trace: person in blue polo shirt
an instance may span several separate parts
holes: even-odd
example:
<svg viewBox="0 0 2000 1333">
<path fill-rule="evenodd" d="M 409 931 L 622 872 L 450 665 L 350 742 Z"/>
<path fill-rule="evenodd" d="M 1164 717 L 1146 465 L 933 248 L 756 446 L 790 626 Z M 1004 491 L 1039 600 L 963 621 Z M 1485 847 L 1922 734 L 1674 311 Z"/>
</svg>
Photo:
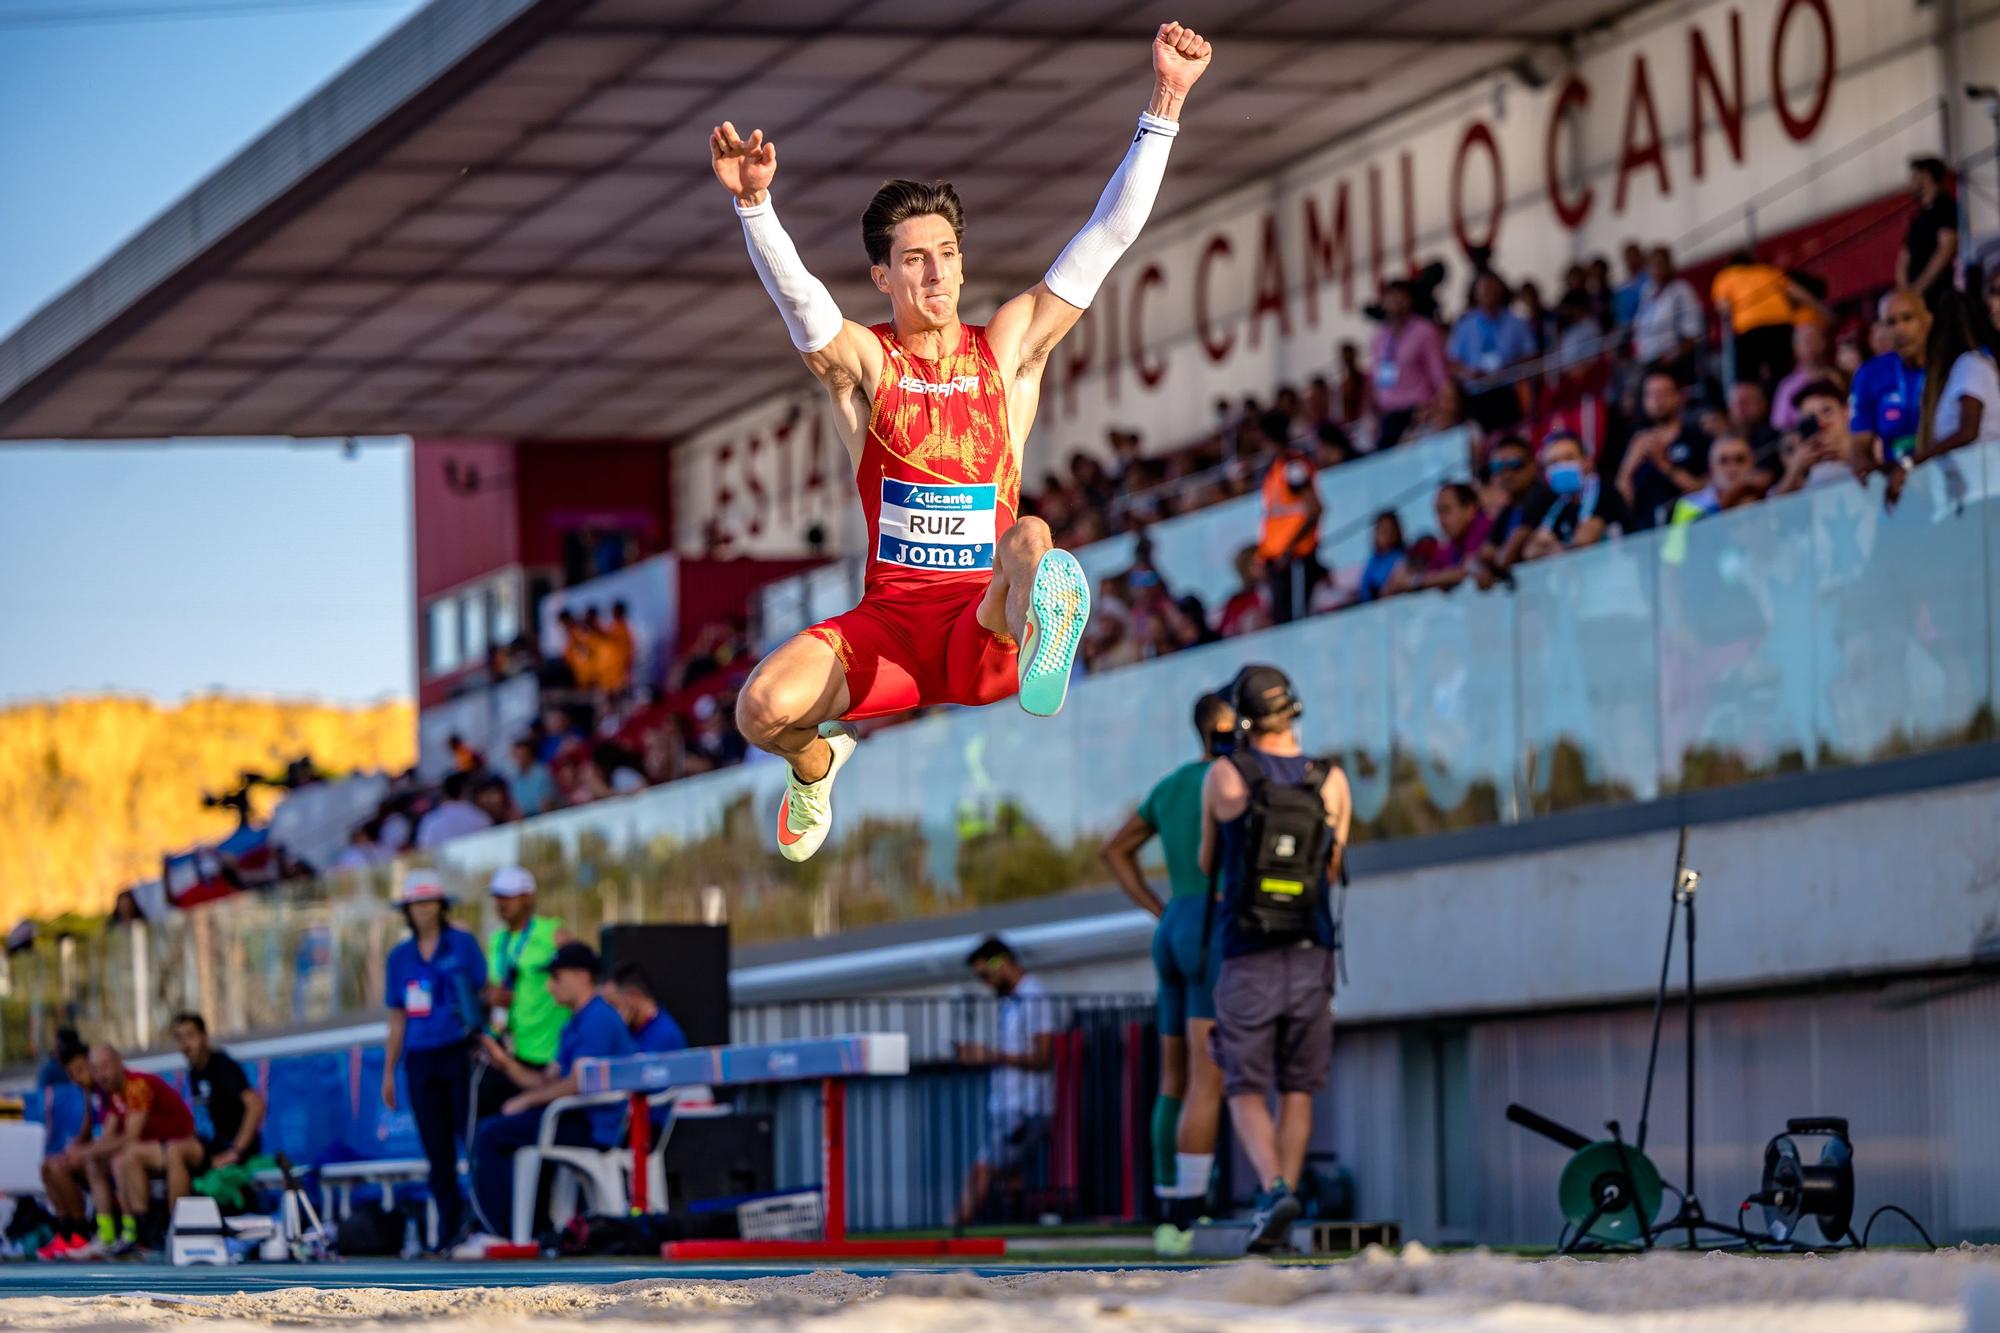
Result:
<svg viewBox="0 0 2000 1333">
<path fill-rule="evenodd" d="M 639 1049 L 619 1012 L 597 992 L 601 963 L 596 950 L 575 940 L 560 946 L 546 969 L 550 994 L 572 1014 L 560 1036 L 553 1066 L 538 1070 L 525 1067 L 489 1036 L 484 1043 L 488 1059 L 524 1089 L 504 1103 L 501 1114 L 480 1122 L 474 1137 L 471 1160 L 475 1204 L 489 1231 L 507 1235 L 513 1217 L 514 1152 L 537 1141 L 545 1106 L 561 1098 L 578 1094 L 575 1064 L 581 1058 L 606 1058 L 635 1054 Z M 610 1104 L 564 1113 L 553 1136 L 555 1143 L 606 1148 L 616 1144 L 625 1112 L 623 1104 Z"/>
<path fill-rule="evenodd" d="M 640 965 L 628 962 L 615 968 L 605 990 L 605 997 L 620 1014 L 632 1034 L 639 1051 L 646 1054 L 663 1054 L 686 1049 L 689 1043 L 682 1029 L 670 1013 L 659 1004 L 651 983 Z"/>
<path fill-rule="evenodd" d="M 409 924 L 412 936 L 391 950 L 385 968 L 385 1004 L 388 1010 L 387 1056 L 380 1095 L 387 1109 L 398 1109 L 396 1075 L 400 1064 L 412 1114 L 427 1159 L 429 1189 L 437 1207 L 443 1248 L 448 1250 L 464 1231 L 464 1201 L 457 1177 L 458 1141 L 464 1137 L 470 1108 L 472 1040 L 484 1027 L 480 995 L 486 981 L 485 961 L 475 936 L 448 923 L 449 898 L 435 872 L 418 870 L 409 872 L 397 901 Z"/>
<path fill-rule="evenodd" d="M 1893 291 L 1881 299 L 1880 318 L 1890 331 L 1894 349 L 1863 364 L 1854 377 L 1850 400 L 1850 432 L 1863 461 L 1879 466 L 1897 464 L 1914 451 L 1922 424 L 1926 382 L 1926 351 L 1932 324 L 1931 314 L 1919 292 Z"/>
</svg>

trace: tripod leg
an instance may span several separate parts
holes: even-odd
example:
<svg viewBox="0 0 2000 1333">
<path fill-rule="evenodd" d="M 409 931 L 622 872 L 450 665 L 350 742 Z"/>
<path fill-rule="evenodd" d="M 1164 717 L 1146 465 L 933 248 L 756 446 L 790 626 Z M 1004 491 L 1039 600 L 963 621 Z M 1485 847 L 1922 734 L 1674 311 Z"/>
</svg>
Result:
<svg viewBox="0 0 2000 1333">
<path fill-rule="evenodd" d="M 1616 1121 L 1609 1123 L 1619 1153 L 1621 1176 L 1621 1185 L 1630 1200 L 1632 1214 L 1637 1222 L 1644 1248 L 1651 1249 L 1654 1243 L 1649 1219 L 1646 1217 L 1633 1174 L 1629 1152 Z"/>
<path fill-rule="evenodd" d="M 1686 987 L 1685 999 L 1686 1121 L 1685 1178 L 1684 1185 L 1691 1215 L 1688 1230 L 1688 1245 L 1691 1250 L 1697 1247 L 1695 1217 L 1700 1216 L 1695 1178 L 1696 1140 L 1696 980 L 1695 957 L 1696 928 L 1694 888 L 1690 887 L 1686 892 L 1685 937 L 1685 965 Z"/>
<path fill-rule="evenodd" d="M 1601 1202 L 1592 1207 L 1578 1225 L 1576 1232 L 1559 1253 L 1566 1256 L 1574 1253 L 1578 1246 L 1589 1237 L 1590 1230 L 1600 1219 L 1606 1206 Z"/>
</svg>

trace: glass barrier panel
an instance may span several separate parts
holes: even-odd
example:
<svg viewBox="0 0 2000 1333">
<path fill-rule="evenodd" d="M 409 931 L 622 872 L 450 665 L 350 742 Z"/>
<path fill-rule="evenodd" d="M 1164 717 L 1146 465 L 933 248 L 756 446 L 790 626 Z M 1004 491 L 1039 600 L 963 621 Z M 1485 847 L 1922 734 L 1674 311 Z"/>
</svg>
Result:
<svg viewBox="0 0 2000 1333">
<path fill-rule="evenodd" d="M 1986 572 L 1985 591 L 1989 632 L 1987 660 L 1987 724 L 1990 731 L 2000 731 L 2000 721 L 1995 715 L 2000 713 L 2000 440 L 1976 446 L 1980 456 L 1980 465 L 1988 489 L 1979 506 L 1985 518 L 1986 534 Z"/>
<path fill-rule="evenodd" d="M 1912 471 L 1893 510 L 1886 505 L 1882 477 L 1872 477 L 1869 486 L 1829 486 L 1810 492 L 1815 578 L 1810 601 L 1817 620 L 1812 676 L 1784 682 L 1786 690 L 1813 702 L 1818 765 L 1850 765 L 1988 739 L 1993 735 L 1991 671 L 1991 601 L 1987 541 L 1994 506 L 1984 450 L 1967 447 Z"/>
<path fill-rule="evenodd" d="M 1389 802 L 1382 821 L 1388 837 L 1414 836 L 1516 820 L 1518 816 L 1514 780 L 1517 765 L 1513 599 L 1479 592 L 1469 583 L 1453 591 L 1415 594 L 1392 601 L 1389 640 L 1393 742 Z"/>
<path fill-rule="evenodd" d="M 1339 611 L 1330 619 L 1307 620 L 1272 632 L 1266 637 L 1279 646 L 1272 659 L 1291 674 L 1307 709 L 1301 719 L 1302 741 L 1308 752 L 1337 758 L 1348 775 L 1355 813 L 1349 839 L 1357 842 L 1386 837 L 1394 746 L 1391 694 L 1390 627 L 1399 607 L 1393 602 L 1380 602 Z M 1239 645 L 1234 660 L 1239 666 L 1249 645 Z"/>
<path fill-rule="evenodd" d="M 1814 549 L 1811 502 L 1787 497 L 1656 532 L 1660 629 L 1661 743 L 1666 790 L 1721 788 L 1813 766 L 1812 688 Z"/>
<path fill-rule="evenodd" d="M 1593 805 L 1655 799 L 1660 793 L 1657 536 L 1642 534 L 1515 567 L 1521 760 L 1519 780 L 1525 815 L 1539 815 Z"/>
</svg>

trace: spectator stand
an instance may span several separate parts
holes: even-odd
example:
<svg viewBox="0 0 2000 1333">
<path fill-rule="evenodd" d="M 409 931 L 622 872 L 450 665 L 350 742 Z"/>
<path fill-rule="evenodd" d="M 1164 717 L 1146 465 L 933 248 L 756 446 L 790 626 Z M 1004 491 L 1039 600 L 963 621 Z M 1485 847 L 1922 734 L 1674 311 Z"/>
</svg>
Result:
<svg viewBox="0 0 2000 1333">
<path fill-rule="evenodd" d="M 1440 483 L 1468 476 L 1472 431 L 1457 427 L 1318 474 L 1317 482 L 1327 517 L 1322 532 L 1322 563 L 1343 570 L 1364 563 L 1369 553 L 1369 528 L 1377 511 L 1391 507 L 1412 528 L 1430 523 L 1431 497 Z M 1195 513 L 1155 524 L 1144 531 L 1156 570 L 1176 596 L 1192 593 L 1212 609 L 1219 608 L 1235 590 L 1235 576 L 1227 561 L 1217 556 L 1255 541 L 1261 510 L 1259 497 L 1252 493 Z M 1130 567 L 1138 553 L 1139 535 L 1127 533 L 1081 548 L 1075 553 L 1094 585 Z"/>
</svg>

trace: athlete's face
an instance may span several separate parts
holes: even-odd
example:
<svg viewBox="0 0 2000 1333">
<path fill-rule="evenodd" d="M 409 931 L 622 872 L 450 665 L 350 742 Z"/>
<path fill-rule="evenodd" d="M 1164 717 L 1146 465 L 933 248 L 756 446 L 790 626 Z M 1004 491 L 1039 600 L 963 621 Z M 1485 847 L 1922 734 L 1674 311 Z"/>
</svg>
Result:
<svg viewBox="0 0 2000 1333">
<path fill-rule="evenodd" d="M 963 278 L 960 246 L 951 226 L 941 215 L 925 214 L 906 219 L 893 229 L 889 263 L 871 266 L 871 274 L 878 288 L 889 296 L 897 323 L 903 327 L 942 328 L 954 322 Z"/>
</svg>

